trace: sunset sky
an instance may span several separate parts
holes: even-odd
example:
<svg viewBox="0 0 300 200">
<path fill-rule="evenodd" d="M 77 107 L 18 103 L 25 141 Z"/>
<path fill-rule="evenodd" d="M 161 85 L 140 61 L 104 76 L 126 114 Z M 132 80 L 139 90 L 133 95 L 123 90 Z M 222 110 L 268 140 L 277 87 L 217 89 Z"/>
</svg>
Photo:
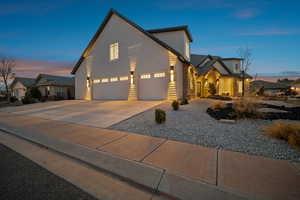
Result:
<svg viewBox="0 0 300 200">
<path fill-rule="evenodd" d="M 122 1 L 112 0 L 28 0 L 24 1 L 14 0 L 0 0 L 0 54 L 16 58 L 17 62 L 16 72 L 18 76 L 25 76 L 32 77 L 39 73 L 47 73 L 64 75 L 69 74 L 71 69 L 108 12 L 110 8 L 114 8 L 129 19 L 146 29 L 183 25 L 188 25 L 194 40 L 192 44 L 192 53 L 217 55 L 224 57 L 236 57 L 238 48 L 248 46 L 253 50 L 253 63 L 249 73 L 275 74 L 283 72 L 300 73 L 300 1 L 282 0 L 253 0 L 249 1 L 239 0 L 187 0 L 183 1 L 173 0 L 153 0 L 149 1 L 135 0 Z"/>
</svg>

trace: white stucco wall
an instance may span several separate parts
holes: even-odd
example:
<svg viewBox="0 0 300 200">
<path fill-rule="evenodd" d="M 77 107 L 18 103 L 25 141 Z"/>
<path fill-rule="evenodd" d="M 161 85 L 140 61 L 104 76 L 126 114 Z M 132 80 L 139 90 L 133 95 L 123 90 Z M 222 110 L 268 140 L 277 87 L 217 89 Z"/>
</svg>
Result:
<svg viewBox="0 0 300 200">
<path fill-rule="evenodd" d="M 75 77 L 76 99 L 83 99 L 86 94 L 86 76 L 90 73 L 91 80 L 98 79 L 125 76 L 129 76 L 130 66 L 136 69 L 135 74 L 137 77 L 137 84 L 138 97 L 141 99 L 159 99 L 166 98 L 167 92 L 167 82 L 161 81 L 163 84 L 157 83 L 163 79 L 153 78 L 153 72 L 166 72 L 165 80 L 169 71 L 168 56 L 168 51 L 145 35 L 127 23 L 117 16 L 113 15 L 100 35 L 97 40 L 89 55 L 91 59 L 89 65 L 86 58 L 77 71 Z M 128 94 L 128 81 L 117 81 L 119 82 L 93 84 L 92 88 L 94 99 L 102 99 L 104 92 L 106 97 L 114 97 L 111 99 L 123 97 L 124 93 Z M 119 59 L 110 61 L 109 50 L 110 45 L 115 42 L 119 42 Z M 150 73 L 152 74 L 152 79 L 140 80 L 140 74 Z M 182 76 L 182 71 L 178 66 L 177 76 Z M 179 85 L 178 91 L 182 90 Z M 148 84 L 140 84 L 142 80 L 144 83 Z"/>
<path fill-rule="evenodd" d="M 238 60 L 223 60 L 223 62 L 229 69 L 230 70 L 232 71 L 230 72 L 236 73 L 240 73 L 240 70 L 236 70 L 236 64 L 238 65 L 238 69 L 240 69 L 240 61 Z"/>
<path fill-rule="evenodd" d="M 187 59 L 189 60 L 190 59 L 190 55 L 189 57 L 186 56 L 185 47 L 187 41 L 189 43 L 188 37 L 186 35 L 184 31 L 173 31 L 173 32 L 155 33 L 153 35 L 162 41 L 166 43 L 170 46 L 176 50 Z"/>
</svg>

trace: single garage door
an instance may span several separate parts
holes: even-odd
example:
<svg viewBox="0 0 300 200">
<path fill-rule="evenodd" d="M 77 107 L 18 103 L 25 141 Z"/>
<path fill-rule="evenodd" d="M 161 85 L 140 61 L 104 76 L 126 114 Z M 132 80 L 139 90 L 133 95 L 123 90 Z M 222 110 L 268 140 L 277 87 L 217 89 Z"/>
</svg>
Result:
<svg viewBox="0 0 300 200">
<path fill-rule="evenodd" d="M 94 84 L 93 87 L 93 99 L 98 100 L 127 100 L 128 98 L 129 82 L 127 79 L 126 81 L 122 81 L 110 82 Z"/>
<path fill-rule="evenodd" d="M 168 81 L 165 75 L 156 77 L 152 74 L 141 74 L 138 80 L 138 98 L 141 100 L 163 100 L 167 99 Z"/>
</svg>

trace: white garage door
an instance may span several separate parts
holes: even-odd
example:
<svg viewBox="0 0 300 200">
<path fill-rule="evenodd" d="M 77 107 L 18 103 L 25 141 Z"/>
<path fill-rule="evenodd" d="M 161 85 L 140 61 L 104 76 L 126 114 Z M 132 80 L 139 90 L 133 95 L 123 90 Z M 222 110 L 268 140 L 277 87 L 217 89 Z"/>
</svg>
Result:
<svg viewBox="0 0 300 200">
<path fill-rule="evenodd" d="M 98 100 L 126 100 L 128 99 L 129 81 L 127 80 L 128 81 L 123 81 L 111 82 L 94 84 L 93 87 L 93 99 Z"/>
<path fill-rule="evenodd" d="M 154 77 L 152 73 L 151 78 L 141 79 L 141 75 L 139 78 L 138 81 L 138 98 L 141 100 L 163 100 L 167 99 L 168 79 L 165 77 L 154 78 Z"/>
</svg>

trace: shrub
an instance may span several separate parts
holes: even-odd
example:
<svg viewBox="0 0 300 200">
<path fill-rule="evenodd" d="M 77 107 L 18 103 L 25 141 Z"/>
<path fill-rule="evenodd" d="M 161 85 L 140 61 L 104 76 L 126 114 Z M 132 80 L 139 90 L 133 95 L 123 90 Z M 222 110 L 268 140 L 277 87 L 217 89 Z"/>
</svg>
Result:
<svg viewBox="0 0 300 200">
<path fill-rule="evenodd" d="M 14 103 L 15 102 L 19 100 L 14 96 L 11 96 L 10 98 L 10 102 Z"/>
<path fill-rule="evenodd" d="M 219 101 L 212 103 L 209 107 L 214 110 L 219 110 L 226 107 L 226 103 Z"/>
<path fill-rule="evenodd" d="M 38 87 L 33 87 L 29 89 L 29 95 L 33 98 L 40 100 L 42 96 L 40 90 L 39 91 Z"/>
<path fill-rule="evenodd" d="M 155 121 L 159 124 L 164 123 L 166 120 L 166 115 L 165 111 L 160 109 L 156 109 L 155 112 Z"/>
<path fill-rule="evenodd" d="M 213 99 L 228 101 L 231 101 L 233 99 L 227 96 L 214 95 L 210 95 L 210 96 L 207 97 Z"/>
<path fill-rule="evenodd" d="M 208 87 L 208 91 L 211 95 L 215 95 L 217 91 L 216 92 L 216 88 L 214 84 L 213 83 L 209 83 Z"/>
<path fill-rule="evenodd" d="M 176 100 L 174 100 L 171 105 L 172 105 L 173 110 L 175 110 L 175 111 L 179 109 L 179 102 Z"/>
<path fill-rule="evenodd" d="M 271 125 L 262 127 L 262 129 L 266 135 L 279 139 L 281 139 L 287 141 L 289 145 L 296 146 L 299 150 L 300 144 L 300 123 L 292 123 L 280 121 L 276 121 L 278 122 L 275 122 Z"/>
<path fill-rule="evenodd" d="M 184 98 L 186 99 L 181 100 L 180 105 L 184 105 L 189 104 L 188 99 Z"/>
<path fill-rule="evenodd" d="M 28 95 L 26 96 L 22 99 L 22 103 L 25 104 L 29 104 L 36 103 L 36 99 L 32 98 L 32 97 Z"/>
<path fill-rule="evenodd" d="M 238 118 L 256 118 L 260 116 L 261 116 L 261 114 L 258 110 L 259 108 L 259 104 L 256 102 L 252 100 L 243 98 L 239 100 L 238 100 L 233 103 L 233 108 L 236 113 Z"/>
</svg>

